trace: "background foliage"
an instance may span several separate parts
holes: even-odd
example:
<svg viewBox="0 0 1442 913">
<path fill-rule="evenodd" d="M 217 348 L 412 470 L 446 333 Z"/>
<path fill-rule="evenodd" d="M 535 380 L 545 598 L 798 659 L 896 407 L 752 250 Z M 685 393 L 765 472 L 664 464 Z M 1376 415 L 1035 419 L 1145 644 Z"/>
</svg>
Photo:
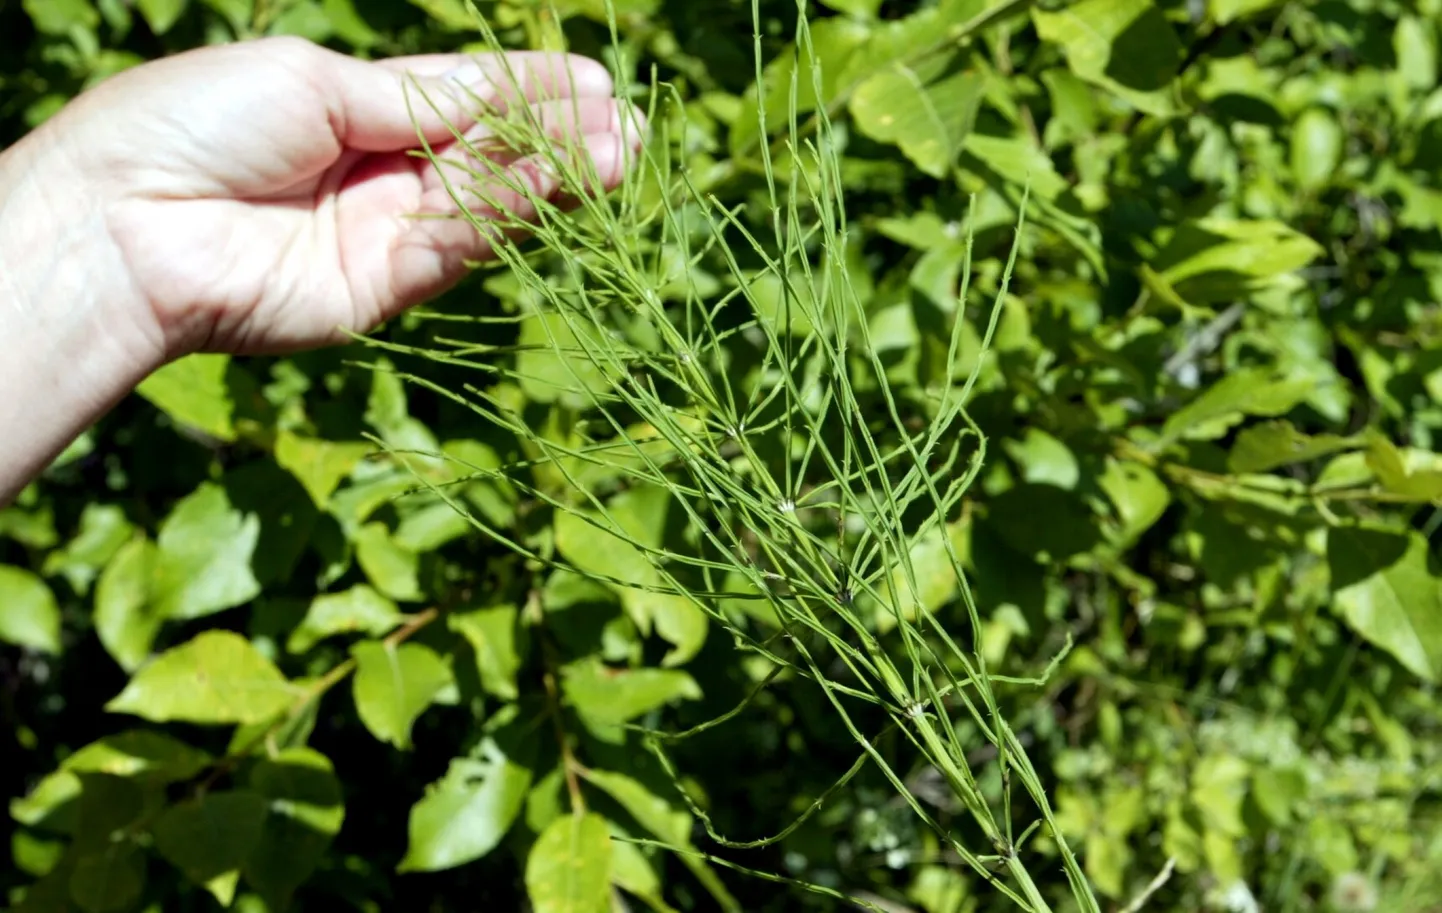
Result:
<svg viewBox="0 0 1442 913">
<path fill-rule="evenodd" d="M 1437 1 L 1087 0 L 1078 3 L 830 1 L 812 12 L 826 107 L 837 119 L 850 231 L 848 269 L 891 384 L 919 402 L 957 367 L 981 372 L 969 411 L 992 441 L 980 476 L 946 529 L 968 568 L 994 673 L 1037 677 L 1072 644 L 1041 687 L 1015 687 L 1003 699 L 1104 909 L 1123 909 L 1162 873 L 1143 910 L 1442 910 L 1438 679 L 1442 672 L 1442 463 L 1433 453 L 1442 423 L 1442 115 Z M 596 584 L 500 546 L 415 482 L 454 483 L 457 463 L 377 454 L 378 448 L 439 452 L 490 469 L 530 458 L 525 438 L 503 433 L 439 392 L 478 385 L 538 429 L 568 435 L 582 410 L 567 392 L 515 276 L 489 267 L 432 307 L 437 314 L 490 318 L 491 375 L 433 361 L 405 366 L 427 383 L 406 384 L 362 345 L 283 359 L 187 358 L 152 378 L 0 515 L 0 689 L 11 901 L 23 910 L 527 909 L 848 909 L 848 902 L 735 872 L 728 863 L 838 890 L 886 909 L 954 913 L 1014 908 L 927 832 L 874 769 L 864 768 L 783 841 L 751 851 L 716 845 L 626 723 L 680 730 L 730 711 L 773 670 L 688 606 L 646 590 Z M 288 32 L 366 56 L 474 47 L 479 38 L 461 0 L 4 0 L 0 124 L 11 142 L 89 84 L 146 59 L 211 42 Z M 729 0 L 624 0 L 615 6 L 626 58 L 676 87 L 687 171 L 750 225 L 770 220 L 756 119 L 751 4 Z M 849 770 L 857 747 L 811 682 L 782 673 L 729 721 L 667 749 L 683 786 L 724 834 L 745 840 L 781 831 Z M 453 487 L 474 514 L 539 554 L 635 580 L 650 572 L 633 548 L 550 509 L 540 467 L 521 485 L 481 477 Z M 614 60 L 600 0 L 479 5 L 507 45 L 561 46 Z M 758 3 L 766 84 L 788 85 L 795 4 Z M 877 743 L 937 820 L 965 828 L 936 771 L 885 739 Z M 1020 852 L 1058 910 L 1071 903 L 1052 835 L 1039 832 Z M 647 542 L 673 536 L 664 511 L 622 492 L 608 503 Z M 432 347 L 455 326 L 413 314 L 377 334 L 397 346 Z M 980 346 L 1013 239 L 1021 247 L 989 355 Z M 965 632 L 957 591 L 941 582 L 925 606 Z M 956 304 L 967 235 L 974 237 L 973 296 Z M 660 852 L 607 833 L 693 847 L 715 858 Z M 696 262 L 689 283 L 732 281 L 715 263 Z M 764 637 L 774 620 L 728 607 Z M 959 353 L 946 346 L 954 320 L 964 320 Z M 1012 232 L 1029 181 L 1027 228 Z M 979 770 L 994 749 L 974 732 Z"/>
</svg>

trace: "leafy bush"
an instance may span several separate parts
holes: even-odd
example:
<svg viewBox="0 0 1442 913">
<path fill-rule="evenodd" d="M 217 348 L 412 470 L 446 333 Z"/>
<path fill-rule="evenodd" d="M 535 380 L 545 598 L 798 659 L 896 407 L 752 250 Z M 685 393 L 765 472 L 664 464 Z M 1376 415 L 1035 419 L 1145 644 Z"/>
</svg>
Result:
<svg viewBox="0 0 1442 913">
<path fill-rule="evenodd" d="M 287 31 L 366 55 L 562 44 L 607 60 L 650 117 L 653 135 L 635 181 L 567 218 L 542 205 L 528 241 L 439 301 L 349 348 L 278 359 L 189 358 L 163 369 L 0 514 L 0 629 L 12 862 L 5 883 L 20 910 L 244 909 L 787 910 L 1433 910 L 1442 899 L 1437 680 L 1442 671 L 1441 471 L 1433 437 L 1442 427 L 1442 133 L 1438 3 L 1096 0 L 1074 3 L 836 0 L 803 11 L 783 0 L 579 0 L 477 4 L 486 33 L 462 1 L 29 0 L 0 7 L 8 49 L 4 119 L 12 140 L 86 85 L 149 57 L 205 43 Z M 493 117 L 496 132 L 534 147 L 535 125 Z"/>
</svg>

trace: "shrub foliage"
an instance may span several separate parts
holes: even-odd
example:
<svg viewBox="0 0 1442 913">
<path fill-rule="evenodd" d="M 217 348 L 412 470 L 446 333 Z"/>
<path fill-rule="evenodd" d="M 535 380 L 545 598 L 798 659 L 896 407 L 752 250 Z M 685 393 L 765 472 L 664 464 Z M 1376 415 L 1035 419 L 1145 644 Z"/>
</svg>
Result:
<svg viewBox="0 0 1442 913">
<path fill-rule="evenodd" d="M 25 911 L 485 909 L 591 913 L 612 910 L 1432 911 L 1442 897 L 1441 742 L 1435 684 L 1442 675 L 1442 460 L 1442 105 L 1439 0 L 936 0 L 554 0 L 27 0 L 0 4 L 5 139 L 20 136 L 89 84 L 149 58 L 203 44 L 292 33 L 359 55 L 563 46 L 606 60 L 652 127 L 633 180 L 568 216 L 544 204 L 523 221 L 532 234 L 443 298 L 346 347 L 285 358 L 187 357 L 154 375 L 0 514 L 0 649 L 10 902 Z M 498 136 L 546 155 L 524 117 L 486 115 Z M 554 165 L 572 185 L 587 179 L 561 151 Z"/>
</svg>

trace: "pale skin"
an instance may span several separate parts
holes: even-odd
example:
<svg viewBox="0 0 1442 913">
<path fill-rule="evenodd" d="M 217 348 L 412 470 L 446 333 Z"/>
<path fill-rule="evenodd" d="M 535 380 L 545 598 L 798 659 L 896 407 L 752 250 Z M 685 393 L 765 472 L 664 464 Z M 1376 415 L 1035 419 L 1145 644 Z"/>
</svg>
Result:
<svg viewBox="0 0 1442 913">
<path fill-rule="evenodd" d="M 474 120 L 475 97 L 501 109 L 529 105 L 561 149 L 588 153 L 603 190 L 618 185 L 639 144 L 640 114 L 615 100 L 610 75 L 595 60 L 560 54 L 511 53 L 508 72 L 498 57 L 435 55 L 365 63 L 297 39 L 275 38 L 193 51 L 135 68 L 94 87 L 0 156 L 0 507 L 5 505 L 62 450 L 154 370 L 188 353 L 278 354 L 340 343 L 449 288 L 491 253 L 485 235 L 464 219 L 413 218 L 417 215 L 455 215 L 459 210 L 434 164 L 406 153 L 421 146 L 417 130 L 440 155 L 455 151 L 453 128 L 475 141 L 487 134 Z M 560 187 L 541 157 L 499 153 L 493 159 L 541 198 L 557 199 Z M 493 181 L 466 208 L 485 220 L 488 201 L 524 215 L 530 205 L 503 181 Z M 456 171 L 451 181 L 473 182 Z"/>
</svg>

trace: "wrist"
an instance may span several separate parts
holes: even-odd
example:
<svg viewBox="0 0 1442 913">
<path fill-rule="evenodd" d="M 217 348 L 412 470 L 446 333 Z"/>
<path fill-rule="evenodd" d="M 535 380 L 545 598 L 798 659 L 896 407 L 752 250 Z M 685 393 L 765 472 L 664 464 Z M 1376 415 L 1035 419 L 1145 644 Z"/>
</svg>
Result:
<svg viewBox="0 0 1442 913">
<path fill-rule="evenodd" d="M 0 500 L 2 504 L 163 361 L 163 348 L 135 309 L 136 296 L 115 245 L 110 242 L 103 218 L 106 204 L 101 188 L 71 167 L 64 149 L 49 140 L 43 127 L 0 155 Z"/>
</svg>

